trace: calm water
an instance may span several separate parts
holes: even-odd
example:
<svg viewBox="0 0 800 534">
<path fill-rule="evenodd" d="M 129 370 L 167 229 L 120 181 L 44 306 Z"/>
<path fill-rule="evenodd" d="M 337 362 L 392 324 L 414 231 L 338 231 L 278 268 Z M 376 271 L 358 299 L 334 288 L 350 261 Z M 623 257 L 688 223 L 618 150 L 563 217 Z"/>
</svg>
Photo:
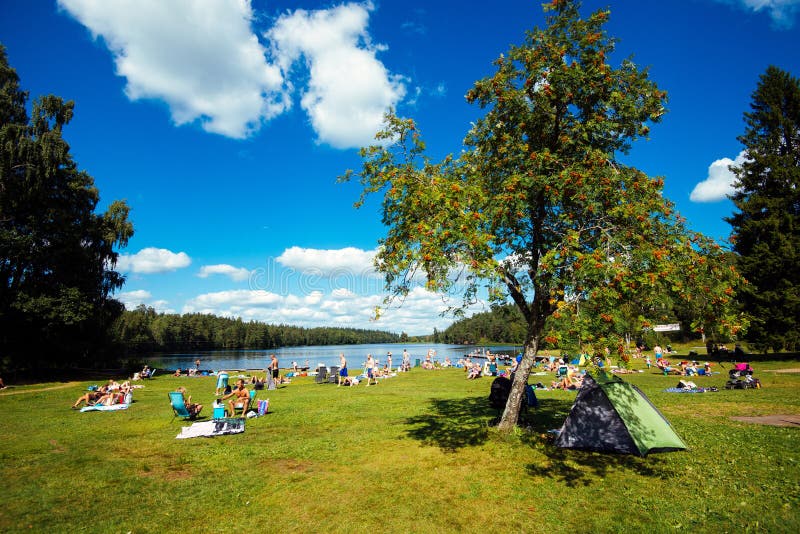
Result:
<svg viewBox="0 0 800 534">
<path fill-rule="evenodd" d="M 441 363 L 448 355 L 453 363 L 471 352 L 485 348 L 497 354 L 516 354 L 522 347 L 504 346 L 491 346 L 478 348 L 474 346 L 442 344 L 366 344 L 360 345 L 303 346 L 299 347 L 285 347 L 271 350 L 201 351 L 171 354 L 153 354 L 145 356 L 144 360 L 152 367 L 161 369 L 194 368 L 196 360 L 200 360 L 200 369 L 207 370 L 265 369 L 270 359 L 270 354 L 275 354 L 282 369 L 290 368 L 294 360 L 299 366 L 315 368 L 321 364 L 328 366 L 339 366 L 339 353 L 344 353 L 350 368 L 362 368 L 368 354 L 372 354 L 383 365 L 386 361 L 387 352 L 392 352 L 393 366 L 397 366 L 402 360 L 402 353 L 405 348 L 411 356 L 411 364 L 414 365 L 416 359 L 424 360 L 426 353 L 430 348 L 436 351 L 435 359 Z"/>
</svg>

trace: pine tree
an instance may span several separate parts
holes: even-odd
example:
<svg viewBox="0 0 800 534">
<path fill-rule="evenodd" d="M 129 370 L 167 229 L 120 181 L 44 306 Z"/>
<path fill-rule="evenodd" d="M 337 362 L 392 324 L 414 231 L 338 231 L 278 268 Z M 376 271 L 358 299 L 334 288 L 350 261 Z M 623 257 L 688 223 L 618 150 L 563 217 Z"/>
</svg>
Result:
<svg viewBox="0 0 800 534">
<path fill-rule="evenodd" d="M 749 283 L 739 296 L 744 309 L 753 316 L 747 338 L 757 347 L 776 350 L 798 350 L 800 344 L 800 82 L 788 73 L 771 65 L 762 76 L 752 96 L 751 112 L 744 114 L 747 129 L 738 139 L 746 147 L 747 159 L 740 167 L 733 169 L 737 176 L 736 193 L 731 197 L 738 211 L 726 221 L 733 226 L 733 250 L 737 253 L 740 270 Z"/>
</svg>

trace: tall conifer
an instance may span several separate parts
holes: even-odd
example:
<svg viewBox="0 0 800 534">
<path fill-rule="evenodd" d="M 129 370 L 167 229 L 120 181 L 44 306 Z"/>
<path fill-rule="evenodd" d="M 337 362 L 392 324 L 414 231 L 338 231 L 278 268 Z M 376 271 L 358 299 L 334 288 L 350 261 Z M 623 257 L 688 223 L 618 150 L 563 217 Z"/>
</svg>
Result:
<svg viewBox="0 0 800 534">
<path fill-rule="evenodd" d="M 761 77 L 752 97 L 751 112 L 745 114 L 746 132 L 737 139 L 746 147 L 747 159 L 740 167 L 733 169 L 737 176 L 736 191 L 731 197 L 738 210 L 727 220 L 733 227 L 733 250 L 738 253 L 740 270 L 750 284 L 739 294 L 742 304 L 753 317 L 747 339 L 762 348 L 797 350 L 800 342 L 800 82 L 788 73 L 771 65 Z"/>
</svg>

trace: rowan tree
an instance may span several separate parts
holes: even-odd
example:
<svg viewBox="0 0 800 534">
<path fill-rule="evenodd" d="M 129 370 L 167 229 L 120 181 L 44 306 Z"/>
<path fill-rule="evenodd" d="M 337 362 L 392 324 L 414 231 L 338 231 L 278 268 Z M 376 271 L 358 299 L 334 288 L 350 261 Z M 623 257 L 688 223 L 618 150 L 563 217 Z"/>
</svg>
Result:
<svg viewBox="0 0 800 534">
<path fill-rule="evenodd" d="M 494 74 L 475 83 L 466 98 L 486 111 L 466 135 L 463 154 L 434 163 L 425 156 L 425 145 L 413 121 L 389 114 L 378 145 L 362 149 L 363 168 L 357 173 L 348 172 L 342 179 L 358 176 L 364 188 L 360 202 L 370 193 L 383 192 L 383 221 L 389 230 L 381 243 L 375 265 L 384 273 L 390 299 L 405 296 L 414 285 L 419 271 L 424 272 L 428 290 L 457 294 L 464 298 L 453 308 L 462 309 L 477 298 L 484 287 L 490 299 L 512 301 L 522 313 L 527 328 L 522 359 L 499 428 L 507 431 L 516 424 L 532 363 L 542 342 L 558 343 L 548 322 L 567 314 L 590 313 L 595 347 L 620 343 L 617 306 L 625 302 L 653 302 L 667 293 L 688 295 L 697 289 L 680 271 L 704 255 L 713 258 L 714 246 L 708 239 L 688 231 L 671 203 L 662 196 L 663 179 L 650 177 L 620 161 L 636 139 L 647 136 L 650 123 L 661 120 L 667 95 L 648 79 L 648 72 L 626 59 L 616 69 L 607 64 L 616 43 L 603 29 L 610 13 L 601 9 L 582 20 L 577 2 L 557 0 L 544 7 L 549 14 L 546 27 L 529 32 L 522 46 L 515 46 L 496 60 Z M 736 278 L 733 271 L 721 281 Z"/>
</svg>

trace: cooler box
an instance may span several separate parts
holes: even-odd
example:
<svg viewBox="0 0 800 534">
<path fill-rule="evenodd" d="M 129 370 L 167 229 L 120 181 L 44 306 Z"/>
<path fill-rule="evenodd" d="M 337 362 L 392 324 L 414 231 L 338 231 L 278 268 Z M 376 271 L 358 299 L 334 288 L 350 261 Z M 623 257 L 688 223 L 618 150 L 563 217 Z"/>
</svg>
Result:
<svg viewBox="0 0 800 534">
<path fill-rule="evenodd" d="M 218 405 L 220 406 L 215 406 L 213 409 L 213 418 L 216 419 L 221 419 L 225 417 L 225 410 L 224 405 Z"/>
</svg>

